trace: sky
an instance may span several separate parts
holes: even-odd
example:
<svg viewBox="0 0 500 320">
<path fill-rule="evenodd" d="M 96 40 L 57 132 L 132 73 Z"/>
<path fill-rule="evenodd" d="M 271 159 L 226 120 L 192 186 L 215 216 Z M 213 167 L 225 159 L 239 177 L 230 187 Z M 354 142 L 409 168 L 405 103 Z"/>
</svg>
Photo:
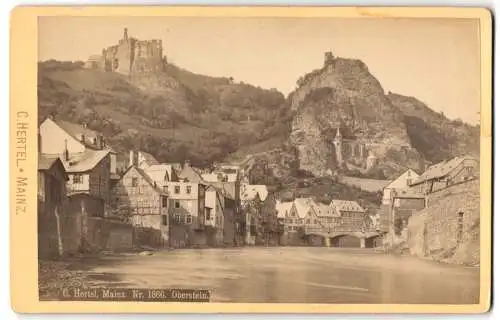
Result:
<svg viewBox="0 0 500 320">
<path fill-rule="evenodd" d="M 94 54 L 100 54 L 103 48 L 116 44 L 123 35 L 123 29 L 127 27 L 129 36 L 141 39 L 162 39 L 167 60 L 191 72 L 213 76 L 224 76 L 265 88 L 275 88 L 286 95 L 295 89 L 297 79 L 306 73 L 322 67 L 325 51 L 332 51 L 335 56 L 347 58 L 361 59 L 381 84 L 385 91 L 416 97 L 438 112 L 442 112 L 451 119 L 459 118 L 471 124 L 479 123 L 480 97 L 480 61 L 479 24 L 478 20 L 456 19 L 298 18 L 231 18 L 181 17 L 39 17 L 38 60 L 84 60 Z"/>
</svg>

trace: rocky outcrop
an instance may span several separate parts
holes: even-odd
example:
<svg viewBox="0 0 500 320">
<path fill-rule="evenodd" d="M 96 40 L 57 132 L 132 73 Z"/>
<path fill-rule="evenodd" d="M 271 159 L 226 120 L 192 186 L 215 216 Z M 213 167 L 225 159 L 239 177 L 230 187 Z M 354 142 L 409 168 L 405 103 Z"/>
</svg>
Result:
<svg viewBox="0 0 500 320">
<path fill-rule="evenodd" d="M 370 165 L 366 160 L 370 155 L 377 160 L 376 167 L 389 178 L 398 174 L 402 167 L 410 167 L 420 171 L 424 164 L 420 154 L 413 148 L 404 123 L 404 114 L 392 104 L 378 81 L 369 71 L 366 65 L 361 61 L 341 58 L 334 58 L 321 69 L 311 72 L 297 82 L 299 86 L 288 98 L 292 110 L 295 114 L 292 125 L 291 140 L 298 150 L 300 169 L 308 171 L 318 176 L 329 170 L 340 170 L 354 168 L 360 171 L 366 170 Z M 343 136 L 342 159 L 338 159 L 333 142 L 338 128 Z"/>
<path fill-rule="evenodd" d="M 479 180 L 472 180 L 439 191 L 430 195 L 428 201 L 428 207 L 410 218 L 408 224 L 407 245 L 410 254 L 422 258 L 457 264 L 478 265 L 480 256 L 479 234 L 480 224 L 480 213 Z"/>
</svg>

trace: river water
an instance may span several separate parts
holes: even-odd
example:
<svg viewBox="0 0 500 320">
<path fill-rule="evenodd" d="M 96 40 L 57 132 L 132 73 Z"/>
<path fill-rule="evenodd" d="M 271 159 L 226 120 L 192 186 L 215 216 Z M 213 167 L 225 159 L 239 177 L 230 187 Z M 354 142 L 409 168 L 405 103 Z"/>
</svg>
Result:
<svg viewBox="0 0 500 320">
<path fill-rule="evenodd" d="M 479 268 L 456 266 L 421 260 L 410 257 L 386 255 L 367 249 L 351 249 L 304 247 L 257 247 L 253 248 L 205 249 L 196 250 L 192 249 L 158 252 L 150 256 L 132 255 L 123 255 L 105 258 L 93 265 L 87 265 L 83 273 L 89 275 L 94 284 L 125 288 L 186 288 L 211 290 L 211 301 L 220 302 L 253 302 L 326 303 L 457 304 L 470 304 L 479 302 Z"/>
</svg>

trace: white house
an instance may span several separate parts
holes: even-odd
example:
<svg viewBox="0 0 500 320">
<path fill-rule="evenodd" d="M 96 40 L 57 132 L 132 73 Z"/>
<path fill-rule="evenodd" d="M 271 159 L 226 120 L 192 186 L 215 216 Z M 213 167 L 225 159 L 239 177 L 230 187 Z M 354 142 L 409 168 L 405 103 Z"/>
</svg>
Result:
<svg viewBox="0 0 500 320">
<path fill-rule="evenodd" d="M 102 134 L 87 128 L 85 124 L 77 124 L 61 120 L 55 120 L 47 117 L 40 125 L 39 130 L 40 137 L 39 150 L 40 154 L 57 155 L 64 159 L 66 153 L 75 157 L 81 157 L 85 154 L 93 154 L 93 151 L 108 151 L 110 154 L 110 179 L 119 179 L 117 172 L 116 152 L 106 145 L 105 141 Z"/>
<path fill-rule="evenodd" d="M 406 189 L 416 181 L 420 177 L 413 169 L 409 169 L 406 171 L 384 188 L 383 195 L 382 204 L 391 204 L 392 200 L 392 196 L 394 192 L 400 191 Z"/>
</svg>

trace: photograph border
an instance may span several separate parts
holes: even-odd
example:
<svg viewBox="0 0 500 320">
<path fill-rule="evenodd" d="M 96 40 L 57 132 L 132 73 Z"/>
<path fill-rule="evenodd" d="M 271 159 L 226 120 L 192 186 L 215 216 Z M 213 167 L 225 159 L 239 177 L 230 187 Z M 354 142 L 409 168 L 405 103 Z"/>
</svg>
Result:
<svg viewBox="0 0 500 320">
<path fill-rule="evenodd" d="M 11 11 L 10 70 L 10 256 L 11 305 L 14 311 L 22 313 L 316 313 L 482 313 L 488 311 L 491 305 L 492 237 L 492 44 L 492 18 L 489 10 L 482 8 L 434 7 L 286 7 L 174 6 L 32 6 L 19 6 Z M 480 262 L 480 299 L 478 304 L 464 305 L 417 304 L 325 304 L 291 303 L 157 303 L 131 302 L 82 302 L 38 301 L 37 222 L 37 141 L 37 23 L 40 16 L 104 16 L 115 17 L 138 16 L 233 17 L 367 18 L 453 18 L 478 19 L 480 26 L 481 87 L 480 138 Z M 18 122 L 27 123 L 27 129 L 23 129 L 28 140 L 23 143 L 17 126 Z M 26 187 L 19 183 L 25 177 Z"/>
</svg>

